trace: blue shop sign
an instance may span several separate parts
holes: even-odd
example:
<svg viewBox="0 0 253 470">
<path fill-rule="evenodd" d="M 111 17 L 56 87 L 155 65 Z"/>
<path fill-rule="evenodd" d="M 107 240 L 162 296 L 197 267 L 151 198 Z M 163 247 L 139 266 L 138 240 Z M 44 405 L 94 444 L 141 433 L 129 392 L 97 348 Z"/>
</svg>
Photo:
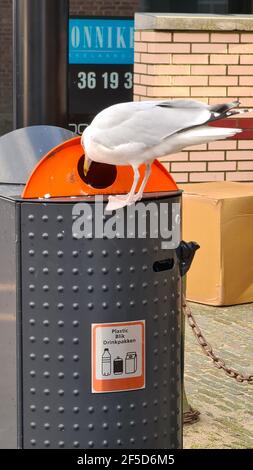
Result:
<svg viewBox="0 0 253 470">
<path fill-rule="evenodd" d="M 133 64 L 134 60 L 134 19 L 121 19 L 117 18 L 113 19 L 87 18 L 73 18 L 69 20 L 69 64 Z"/>
</svg>

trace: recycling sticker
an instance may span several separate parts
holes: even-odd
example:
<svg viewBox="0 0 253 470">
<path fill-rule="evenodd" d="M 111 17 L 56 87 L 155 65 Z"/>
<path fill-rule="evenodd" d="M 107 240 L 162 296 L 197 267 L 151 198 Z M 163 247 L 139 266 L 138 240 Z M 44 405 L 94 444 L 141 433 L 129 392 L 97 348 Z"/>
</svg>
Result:
<svg viewBox="0 0 253 470">
<path fill-rule="evenodd" d="M 100 393 L 122 391 L 133 390 L 145 388 L 145 319 L 140 321 L 94 324 L 91 325 L 92 343 L 92 359 L 91 364 L 92 386 L 92 393 Z"/>
</svg>

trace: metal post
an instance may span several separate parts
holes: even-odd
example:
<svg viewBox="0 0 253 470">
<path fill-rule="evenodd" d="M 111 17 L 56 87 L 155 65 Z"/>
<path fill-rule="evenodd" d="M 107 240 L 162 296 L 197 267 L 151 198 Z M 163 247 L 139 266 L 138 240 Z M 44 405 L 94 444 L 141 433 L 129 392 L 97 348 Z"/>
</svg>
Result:
<svg viewBox="0 0 253 470">
<path fill-rule="evenodd" d="M 14 110 L 14 129 L 27 126 L 43 124 L 56 125 L 66 127 L 67 121 L 67 65 L 69 0 L 13 0 L 13 6 L 14 68 L 14 88 L 13 92 Z"/>
</svg>

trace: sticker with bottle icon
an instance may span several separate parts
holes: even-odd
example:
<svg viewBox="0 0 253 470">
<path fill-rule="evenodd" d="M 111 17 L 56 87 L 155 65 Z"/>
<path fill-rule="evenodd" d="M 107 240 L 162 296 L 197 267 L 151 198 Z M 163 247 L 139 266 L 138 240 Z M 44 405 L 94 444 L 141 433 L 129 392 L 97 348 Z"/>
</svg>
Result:
<svg viewBox="0 0 253 470">
<path fill-rule="evenodd" d="M 91 364 L 92 386 L 92 392 L 97 393 L 139 389 L 145 387 L 145 320 L 139 320 L 141 321 L 96 324 L 92 324 L 92 359 Z"/>
</svg>

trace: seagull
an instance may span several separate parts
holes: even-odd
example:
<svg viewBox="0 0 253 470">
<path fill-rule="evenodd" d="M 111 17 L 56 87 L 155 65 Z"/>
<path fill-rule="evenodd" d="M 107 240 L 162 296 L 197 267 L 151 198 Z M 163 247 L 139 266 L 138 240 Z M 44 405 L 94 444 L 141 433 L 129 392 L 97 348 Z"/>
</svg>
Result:
<svg viewBox="0 0 253 470">
<path fill-rule="evenodd" d="M 248 109 L 237 108 L 240 104 L 239 100 L 228 103 L 209 105 L 201 101 L 176 99 L 172 100 L 146 101 L 121 103 L 108 107 L 97 114 L 91 123 L 83 132 L 81 142 L 85 152 L 84 173 L 86 177 L 92 161 L 114 165 L 131 165 L 134 176 L 133 182 L 130 192 L 126 195 L 109 196 L 106 211 L 116 210 L 141 200 L 144 190 L 151 173 L 151 169 L 154 159 L 178 152 L 189 146 L 230 137 L 242 131 L 242 129 L 209 126 L 209 123 L 235 115 L 249 111 Z M 145 175 L 137 193 L 135 193 L 140 177 L 139 168 L 142 163 L 146 165 Z"/>
</svg>

